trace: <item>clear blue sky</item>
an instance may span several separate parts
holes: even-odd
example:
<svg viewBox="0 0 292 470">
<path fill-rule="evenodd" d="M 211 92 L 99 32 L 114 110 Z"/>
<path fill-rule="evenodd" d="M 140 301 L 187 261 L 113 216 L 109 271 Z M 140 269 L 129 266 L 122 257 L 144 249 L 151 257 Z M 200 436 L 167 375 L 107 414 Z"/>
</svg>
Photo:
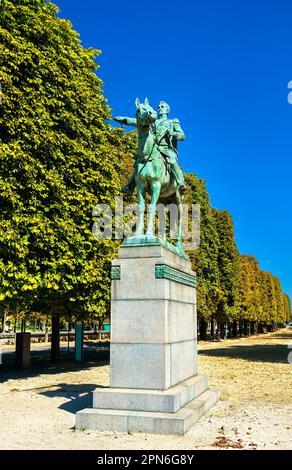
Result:
<svg viewBox="0 0 292 470">
<path fill-rule="evenodd" d="M 83 45 L 101 49 L 102 53 L 98 61 L 101 67 L 98 73 L 104 82 L 104 91 L 114 115 L 134 115 L 134 99 L 148 97 L 155 108 L 160 99 L 166 100 L 172 107 L 171 116 L 179 118 L 186 135 L 186 141 L 180 145 L 180 162 L 186 171 L 195 173 L 206 180 L 213 207 L 220 209 L 228 209 L 234 218 L 237 244 L 241 253 L 253 254 L 258 258 L 261 268 L 272 272 L 280 278 L 284 290 L 292 297 L 292 256 L 291 239 L 292 227 L 291 206 L 292 106 L 287 102 L 288 83 L 292 78 L 292 5 L 291 0 L 266 1 L 262 0 L 182 0 L 150 0 L 146 2 L 113 0 L 104 1 L 92 0 L 55 0 L 61 10 L 60 15 L 71 20 L 75 29 L 80 33 Z"/>
</svg>

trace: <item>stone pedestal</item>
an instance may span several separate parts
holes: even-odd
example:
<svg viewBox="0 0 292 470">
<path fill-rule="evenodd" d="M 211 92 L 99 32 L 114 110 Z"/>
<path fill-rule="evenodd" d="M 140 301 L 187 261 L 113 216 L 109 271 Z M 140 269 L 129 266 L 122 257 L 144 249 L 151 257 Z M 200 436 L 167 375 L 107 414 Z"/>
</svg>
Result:
<svg viewBox="0 0 292 470">
<path fill-rule="evenodd" d="M 208 381 L 206 376 L 197 375 L 196 279 L 190 261 L 161 244 L 158 239 L 135 246 L 121 246 L 118 258 L 112 264 L 111 341 L 110 368 L 110 389 L 95 390 L 93 398 L 93 408 L 80 411 L 76 416 L 76 428 L 83 428 L 103 430 L 132 431 L 173 434 L 184 434 L 219 398 L 218 392 L 208 390 Z"/>
</svg>

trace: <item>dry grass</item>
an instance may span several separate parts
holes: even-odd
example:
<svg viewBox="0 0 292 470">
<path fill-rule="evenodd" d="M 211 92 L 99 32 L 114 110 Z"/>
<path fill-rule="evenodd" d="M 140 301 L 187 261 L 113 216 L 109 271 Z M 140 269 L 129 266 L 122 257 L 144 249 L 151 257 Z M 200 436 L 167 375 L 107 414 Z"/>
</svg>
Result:
<svg viewBox="0 0 292 470">
<path fill-rule="evenodd" d="M 199 349 L 200 353 L 199 357 L 201 371 L 208 375 L 213 386 L 220 389 L 222 393 L 222 399 L 242 402 L 249 401 L 264 401 L 277 404 L 292 404 L 292 366 L 287 362 L 288 350 L 287 346 L 292 339 L 292 330 L 284 329 L 274 333 L 235 340 L 210 343 L 200 343 Z"/>
</svg>

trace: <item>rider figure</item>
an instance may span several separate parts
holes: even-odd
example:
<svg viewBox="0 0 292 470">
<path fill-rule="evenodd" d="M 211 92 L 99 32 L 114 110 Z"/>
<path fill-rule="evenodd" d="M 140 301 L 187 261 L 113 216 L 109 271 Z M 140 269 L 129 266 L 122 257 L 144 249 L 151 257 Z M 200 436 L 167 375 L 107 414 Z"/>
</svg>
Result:
<svg viewBox="0 0 292 470">
<path fill-rule="evenodd" d="M 168 119 L 168 115 L 170 111 L 169 105 L 165 101 L 160 101 L 158 108 L 158 118 L 155 124 L 156 142 L 158 149 L 172 171 L 179 186 L 179 190 L 182 194 L 186 189 L 182 171 L 178 164 L 177 141 L 179 140 L 183 141 L 185 138 L 184 132 L 182 130 L 178 119 Z M 127 184 L 121 188 L 124 193 L 132 193 L 135 187 L 135 179 L 137 172 L 137 161 L 134 165 L 134 170 Z M 113 119 L 120 123 L 133 126 L 137 126 L 137 121 L 135 118 L 123 117 L 117 117 Z"/>
</svg>

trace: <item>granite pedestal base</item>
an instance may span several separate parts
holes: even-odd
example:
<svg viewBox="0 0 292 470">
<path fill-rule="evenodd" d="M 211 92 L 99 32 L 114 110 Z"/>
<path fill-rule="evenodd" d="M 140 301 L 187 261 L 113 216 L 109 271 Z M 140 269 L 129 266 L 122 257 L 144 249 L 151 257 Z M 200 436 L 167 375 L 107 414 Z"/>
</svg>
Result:
<svg viewBox="0 0 292 470">
<path fill-rule="evenodd" d="M 76 416 L 76 429 L 114 430 L 124 432 L 137 431 L 152 433 L 183 434 L 220 398 L 218 392 L 208 390 L 208 377 L 197 375 L 197 333 L 196 310 L 196 277 L 188 259 L 161 245 L 157 239 L 132 246 L 129 242 L 119 250 L 119 258 L 112 263 L 111 322 L 110 383 L 109 389 L 97 389 L 93 395 L 93 408 L 79 411 Z"/>
<path fill-rule="evenodd" d="M 137 432 L 167 434 L 183 435 L 219 400 L 219 392 L 208 389 L 208 380 L 206 376 L 197 375 L 192 378 L 165 391 L 161 391 L 134 389 L 107 389 L 96 390 L 93 395 L 93 407 L 77 412 L 76 419 L 76 429 L 105 430 L 124 432 Z"/>
</svg>

